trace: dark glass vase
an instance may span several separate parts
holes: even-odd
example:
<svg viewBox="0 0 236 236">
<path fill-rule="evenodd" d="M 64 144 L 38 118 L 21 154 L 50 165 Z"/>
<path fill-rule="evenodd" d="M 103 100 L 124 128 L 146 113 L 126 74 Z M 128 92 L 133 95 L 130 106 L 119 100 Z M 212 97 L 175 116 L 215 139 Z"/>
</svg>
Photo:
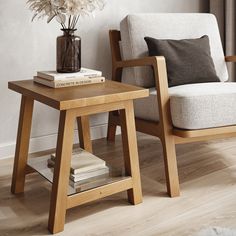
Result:
<svg viewBox="0 0 236 236">
<path fill-rule="evenodd" d="M 64 34 L 61 36 L 57 37 L 57 72 L 62 73 L 68 73 L 79 72 L 81 68 L 81 38 L 75 35 L 74 32 L 77 30 L 73 29 L 62 29 L 62 30 Z"/>
</svg>

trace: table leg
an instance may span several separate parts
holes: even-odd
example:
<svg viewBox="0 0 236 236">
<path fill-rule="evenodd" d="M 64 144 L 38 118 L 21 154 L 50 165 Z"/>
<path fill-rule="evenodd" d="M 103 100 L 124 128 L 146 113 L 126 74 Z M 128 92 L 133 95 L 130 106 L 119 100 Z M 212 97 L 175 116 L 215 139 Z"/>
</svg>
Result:
<svg viewBox="0 0 236 236">
<path fill-rule="evenodd" d="M 80 147 L 91 153 L 92 153 L 92 145 L 90 133 L 89 116 L 83 116 L 81 117 L 77 117 L 78 130 L 79 134 Z"/>
<path fill-rule="evenodd" d="M 120 111 L 121 126 L 122 136 L 124 159 L 126 174 L 132 176 L 133 184 L 133 188 L 129 190 L 128 191 L 128 198 L 130 203 L 134 204 L 138 204 L 142 202 L 142 192 L 141 187 L 140 172 L 138 154 L 136 133 L 134 116 L 133 101 L 128 101 L 126 104 L 125 109 Z"/>
<path fill-rule="evenodd" d="M 21 103 L 20 114 L 19 119 L 18 130 L 16 146 L 13 173 L 11 189 L 11 192 L 14 194 L 24 192 L 25 179 L 27 162 L 30 137 L 32 120 L 33 109 L 34 101 L 31 97 L 22 96 Z"/>
<path fill-rule="evenodd" d="M 51 233 L 57 233 L 63 231 L 64 227 L 66 211 L 67 207 L 67 195 L 69 180 L 70 169 L 71 163 L 71 158 L 73 145 L 74 127 L 75 115 L 73 111 L 67 110 L 69 111 L 61 111 L 60 116 L 58 136 L 56 154 L 56 160 L 55 164 L 53 180 L 51 198 L 50 210 L 49 217 L 48 228 Z"/>
</svg>

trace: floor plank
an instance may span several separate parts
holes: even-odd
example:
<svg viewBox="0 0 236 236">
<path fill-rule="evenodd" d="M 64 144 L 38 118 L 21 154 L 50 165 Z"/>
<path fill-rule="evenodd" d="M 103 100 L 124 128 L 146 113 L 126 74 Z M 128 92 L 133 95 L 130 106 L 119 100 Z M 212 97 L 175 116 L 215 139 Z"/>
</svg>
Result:
<svg viewBox="0 0 236 236">
<path fill-rule="evenodd" d="M 138 134 L 138 142 L 144 200 L 143 204 L 135 206 L 128 204 L 125 193 L 121 193 L 72 209 L 67 212 L 65 231 L 57 235 L 73 236 L 78 235 L 86 236 L 105 235 L 132 235 L 140 236 L 153 235 L 173 236 L 178 235 L 184 236 L 192 235 L 204 228 L 216 226 L 236 228 L 236 138 L 183 145 L 177 145 L 177 155 L 181 187 L 181 197 L 172 199 L 167 197 L 165 183 L 161 145 L 157 138 L 145 135 Z M 17 196 L 10 194 L 10 187 L 13 159 L 0 160 L 0 236 L 11 235 L 48 235 L 47 227 L 48 211 L 51 187 L 49 183 L 37 174 L 27 176 L 25 193 Z M 104 139 L 94 141 L 93 145 L 95 153 L 109 163 L 119 166 L 123 164 L 122 155 L 121 137 L 117 136 L 117 143 L 109 143 Z"/>
</svg>

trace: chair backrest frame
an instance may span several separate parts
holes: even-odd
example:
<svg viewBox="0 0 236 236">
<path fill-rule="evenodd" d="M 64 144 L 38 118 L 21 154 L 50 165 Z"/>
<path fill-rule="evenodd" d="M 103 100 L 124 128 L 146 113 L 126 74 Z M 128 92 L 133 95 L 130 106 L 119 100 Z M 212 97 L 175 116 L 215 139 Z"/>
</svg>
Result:
<svg viewBox="0 0 236 236">
<path fill-rule="evenodd" d="M 117 66 L 116 66 L 118 61 L 122 61 L 121 53 L 120 48 L 120 44 L 121 38 L 120 31 L 116 30 L 110 30 L 109 33 L 110 45 L 111 49 L 112 61 L 112 80 L 115 81 L 121 82 L 122 78 L 122 73 L 123 69 L 121 68 L 117 68 Z"/>
<path fill-rule="evenodd" d="M 125 60 L 129 60 L 148 56 L 148 48 L 143 38 L 147 36 L 160 39 L 173 39 L 177 40 L 179 39 L 198 38 L 208 34 L 210 41 L 211 52 L 217 74 L 222 82 L 228 80 L 228 72 L 224 58 L 224 54 L 217 21 L 214 15 L 210 14 L 200 13 L 150 13 L 148 14 L 133 14 L 129 15 L 122 20 L 120 25 L 121 47 L 122 58 Z M 149 67 L 139 68 L 124 69 L 122 80 L 123 82 L 145 87 L 155 87 L 152 70 Z"/>
</svg>

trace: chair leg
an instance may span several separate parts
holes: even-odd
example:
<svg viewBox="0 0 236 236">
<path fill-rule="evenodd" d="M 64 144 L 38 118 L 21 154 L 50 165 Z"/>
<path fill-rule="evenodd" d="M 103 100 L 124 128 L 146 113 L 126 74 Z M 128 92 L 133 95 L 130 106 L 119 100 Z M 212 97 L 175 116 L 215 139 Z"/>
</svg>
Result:
<svg viewBox="0 0 236 236">
<path fill-rule="evenodd" d="M 77 122 L 79 137 L 80 147 L 87 151 L 91 153 L 93 153 L 92 146 L 90 131 L 89 117 L 88 116 L 85 116 L 81 117 L 77 117 Z"/>
<path fill-rule="evenodd" d="M 163 155 L 164 157 L 165 171 L 167 186 L 167 190 L 170 197 L 176 197 L 180 195 L 179 179 L 178 172 L 176 156 L 176 152 L 174 139 L 173 137 L 169 135 L 163 138 L 162 137 Z"/>
<path fill-rule="evenodd" d="M 118 125 L 114 124 L 112 117 L 113 119 L 113 116 L 111 112 L 109 114 L 108 123 L 107 138 L 107 140 L 113 142 L 115 141 L 116 131 L 117 126 Z"/>
</svg>

